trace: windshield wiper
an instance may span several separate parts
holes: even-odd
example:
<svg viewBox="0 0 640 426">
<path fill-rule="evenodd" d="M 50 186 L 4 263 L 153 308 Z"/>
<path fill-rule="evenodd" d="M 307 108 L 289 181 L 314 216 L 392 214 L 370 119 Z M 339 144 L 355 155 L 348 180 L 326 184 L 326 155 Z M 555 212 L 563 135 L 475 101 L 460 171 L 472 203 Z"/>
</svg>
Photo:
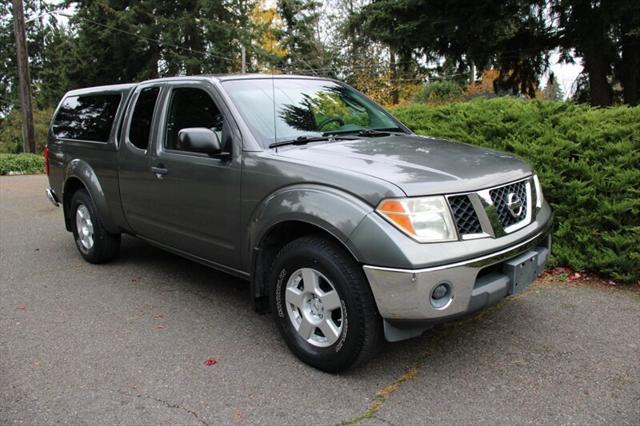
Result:
<svg viewBox="0 0 640 426">
<path fill-rule="evenodd" d="M 356 134 L 359 136 L 366 137 L 375 137 L 390 136 L 390 134 L 391 133 L 373 129 L 368 129 L 360 131 Z"/>
<path fill-rule="evenodd" d="M 328 132 L 323 134 L 324 136 L 333 135 L 347 135 L 351 134 L 363 137 L 375 137 L 390 136 L 391 132 L 402 132 L 402 130 L 398 128 L 390 128 L 388 129 L 364 129 L 354 130 L 339 132 L 331 133 L 333 132 Z"/>
<path fill-rule="evenodd" d="M 353 138 L 344 137 L 331 134 L 324 134 L 321 136 L 300 136 L 294 139 L 275 142 L 269 145 L 269 148 L 274 148 L 282 146 L 291 145 L 304 145 L 311 142 L 329 141 L 340 140 L 352 140 Z"/>
</svg>

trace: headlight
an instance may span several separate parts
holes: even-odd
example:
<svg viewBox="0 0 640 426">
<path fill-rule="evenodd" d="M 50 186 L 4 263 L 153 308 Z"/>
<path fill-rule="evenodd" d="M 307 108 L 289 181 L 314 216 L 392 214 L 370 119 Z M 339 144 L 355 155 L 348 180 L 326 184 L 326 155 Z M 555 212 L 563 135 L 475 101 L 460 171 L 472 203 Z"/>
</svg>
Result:
<svg viewBox="0 0 640 426">
<path fill-rule="evenodd" d="M 449 208 L 443 196 L 426 197 L 383 200 L 375 210 L 402 231 L 420 242 L 452 241 L 457 240 L 457 236 Z"/>
<path fill-rule="evenodd" d="M 534 173 L 533 177 L 536 196 L 536 208 L 541 208 L 543 203 L 543 194 L 538 176 Z"/>
</svg>

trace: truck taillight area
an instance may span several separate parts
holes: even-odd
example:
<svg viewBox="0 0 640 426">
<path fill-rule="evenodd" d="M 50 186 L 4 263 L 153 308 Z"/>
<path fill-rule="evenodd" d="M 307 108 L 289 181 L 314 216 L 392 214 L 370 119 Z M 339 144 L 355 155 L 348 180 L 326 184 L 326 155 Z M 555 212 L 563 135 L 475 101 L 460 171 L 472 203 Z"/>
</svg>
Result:
<svg viewBox="0 0 640 426">
<path fill-rule="evenodd" d="M 48 176 L 50 171 L 49 162 L 49 150 L 47 145 L 45 145 L 43 152 L 44 159 L 45 165 L 45 169 L 47 177 Z"/>
</svg>

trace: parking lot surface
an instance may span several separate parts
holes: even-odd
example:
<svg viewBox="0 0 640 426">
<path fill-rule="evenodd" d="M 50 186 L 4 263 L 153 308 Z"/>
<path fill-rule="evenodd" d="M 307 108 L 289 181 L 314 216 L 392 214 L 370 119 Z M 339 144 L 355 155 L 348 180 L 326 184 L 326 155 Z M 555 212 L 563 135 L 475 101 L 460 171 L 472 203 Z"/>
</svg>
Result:
<svg viewBox="0 0 640 426">
<path fill-rule="evenodd" d="M 327 424 L 353 423 L 366 424 L 640 424 L 640 294 L 631 290 L 559 283 L 537 283 L 524 292 L 474 316 L 433 329 L 418 338 L 386 346 L 378 357 L 367 365 L 342 375 L 328 375 L 302 364 L 288 351 L 268 316 L 253 312 L 247 283 L 164 252 L 134 238 L 124 237 L 120 259 L 105 265 L 91 265 L 82 260 L 64 227 L 61 212 L 45 199 L 46 176 L 0 177 L 0 424 Z"/>
</svg>

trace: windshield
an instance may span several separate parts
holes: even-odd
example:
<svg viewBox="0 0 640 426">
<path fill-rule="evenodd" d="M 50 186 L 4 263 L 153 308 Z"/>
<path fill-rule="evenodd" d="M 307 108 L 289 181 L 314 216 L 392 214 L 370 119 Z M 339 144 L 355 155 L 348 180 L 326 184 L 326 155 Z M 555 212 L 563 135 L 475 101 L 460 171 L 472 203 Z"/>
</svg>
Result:
<svg viewBox="0 0 640 426">
<path fill-rule="evenodd" d="M 257 140 L 265 147 L 277 142 L 291 140 L 302 137 L 315 137 L 330 134 L 342 134 L 355 133 L 366 130 L 380 130 L 404 132 L 399 123 L 385 111 L 370 100 L 349 87 L 328 80 L 296 79 L 287 79 L 276 78 L 272 79 L 231 80 L 222 83 L 224 87 Z"/>
</svg>

